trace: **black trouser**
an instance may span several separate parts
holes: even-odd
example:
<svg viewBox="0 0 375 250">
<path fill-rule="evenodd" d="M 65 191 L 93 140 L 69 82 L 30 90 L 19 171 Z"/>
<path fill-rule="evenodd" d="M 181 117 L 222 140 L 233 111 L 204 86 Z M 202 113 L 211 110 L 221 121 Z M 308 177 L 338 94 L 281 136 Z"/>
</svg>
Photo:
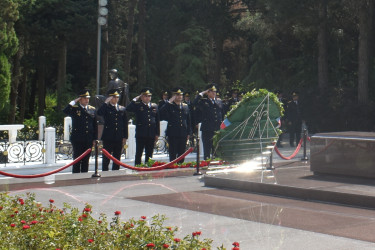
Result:
<svg viewBox="0 0 375 250">
<path fill-rule="evenodd" d="M 302 125 L 302 121 L 293 121 L 295 122 L 291 122 L 291 124 L 289 128 L 290 141 L 290 145 L 292 146 L 294 142 L 294 138 L 297 146 L 301 138 Z"/>
<path fill-rule="evenodd" d="M 73 152 L 73 159 L 76 159 L 80 156 L 88 149 L 92 147 L 93 143 L 92 141 L 88 141 L 84 142 L 72 142 Z M 72 173 L 88 172 L 89 164 L 89 160 L 90 154 L 89 154 L 77 163 L 73 165 Z"/>
<path fill-rule="evenodd" d="M 213 147 L 213 141 L 214 131 L 202 131 L 202 138 L 204 153 L 204 160 L 211 158 L 211 151 Z"/>
<path fill-rule="evenodd" d="M 120 160 L 122 148 L 122 141 L 103 141 L 103 148 L 107 150 L 113 157 L 119 160 Z M 103 155 L 102 166 L 102 171 L 108 171 L 108 167 L 110 160 L 110 159 Z M 113 162 L 112 166 L 112 170 L 119 170 L 119 165 Z"/>
<path fill-rule="evenodd" d="M 170 161 L 173 161 L 184 153 L 186 149 L 187 136 L 168 136 L 169 150 L 169 157 Z M 184 161 L 184 159 L 183 159 L 179 161 L 179 163 L 183 163 Z"/>
<path fill-rule="evenodd" d="M 155 140 L 155 137 L 149 138 L 151 137 L 137 137 L 136 140 L 136 150 L 135 161 L 135 165 L 137 165 L 141 164 L 141 159 L 143 151 L 144 149 L 145 151 L 145 163 L 147 163 L 150 157 L 151 158 L 152 158 Z"/>
</svg>

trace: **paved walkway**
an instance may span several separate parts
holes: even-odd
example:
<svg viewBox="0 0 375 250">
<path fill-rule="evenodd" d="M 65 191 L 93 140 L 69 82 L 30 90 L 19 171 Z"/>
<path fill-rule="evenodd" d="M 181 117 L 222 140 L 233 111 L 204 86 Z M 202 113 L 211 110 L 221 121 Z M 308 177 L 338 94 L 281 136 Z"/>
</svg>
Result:
<svg viewBox="0 0 375 250">
<path fill-rule="evenodd" d="M 361 208 L 281 197 L 210 187 L 206 186 L 204 182 L 204 176 L 194 176 L 195 169 L 185 169 L 183 170 L 166 170 L 155 172 L 133 173 L 125 170 L 102 173 L 101 179 L 91 178 L 92 173 L 74 174 L 67 173 L 55 175 L 54 179 L 47 179 L 41 178 L 25 181 L 8 178 L 0 179 L 0 191 L 8 191 L 13 195 L 19 195 L 28 192 L 34 192 L 38 200 L 47 205 L 50 198 L 54 199 L 57 206 L 62 206 L 64 202 L 70 203 L 75 207 L 83 208 L 86 203 L 93 205 L 93 215 L 98 216 L 102 213 L 106 213 L 110 218 L 116 210 L 122 211 L 122 219 L 135 218 L 142 216 L 151 217 L 156 214 L 165 214 L 168 218 L 166 225 L 180 227 L 179 236 L 183 236 L 197 230 L 202 231 L 202 238 L 210 238 L 214 240 L 213 247 L 223 244 L 227 249 L 231 249 L 231 242 L 239 241 L 241 249 L 343 249 L 375 249 L 375 237 L 373 233 L 375 229 L 375 210 Z M 276 170 L 287 169 L 293 164 L 299 166 L 303 169 L 298 156 L 294 162 L 281 160 L 274 156 Z M 286 147 L 281 150 L 286 154 L 291 153 L 293 149 Z M 222 170 L 215 169 L 210 171 L 216 174 Z"/>
</svg>

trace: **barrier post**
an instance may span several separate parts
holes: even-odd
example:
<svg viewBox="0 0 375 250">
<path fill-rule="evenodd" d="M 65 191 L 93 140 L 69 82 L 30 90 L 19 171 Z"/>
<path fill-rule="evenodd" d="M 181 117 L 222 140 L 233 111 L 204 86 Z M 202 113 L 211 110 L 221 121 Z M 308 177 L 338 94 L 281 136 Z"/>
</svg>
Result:
<svg viewBox="0 0 375 250">
<path fill-rule="evenodd" d="M 271 152 L 269 160 L 269 167 L 268 165 L 267 170 L 271 170 L 274 169 L 273 166 L 273 148 L 270 149 Z"/>
<path fill-rule="evenodd" d="M 306 148 L 307 134 L 307 130 L 308 129 L 304 128 L 303 133 L 303 145 L 304 149 L 303 154 L 303 159 L 302 157 L 301 161 L 305 162 L 309 161 L 308 160 L 306 152 Z"/>
<path fill-rule="evenodd" d="M 202 175 L 202 173 L 200 171 L 200 144 L 199 146 L 200 139 L 198 135 L 197 137 L 197 142 L 196 146 L 197 148 L 196 153 L 197 157 L 196 155 L 196 160 L 197 164 L 196 171 L 194 174 L 194 176 L 198 175 Z"/>
<path fill-rule="evenodd" d="M 98 178 L 102 176 L 98 173 L 98 145 L 99 141 L 97 140 L 95 140 L 95 172 L 92 176 L 92 178 Z"/>
</svg>

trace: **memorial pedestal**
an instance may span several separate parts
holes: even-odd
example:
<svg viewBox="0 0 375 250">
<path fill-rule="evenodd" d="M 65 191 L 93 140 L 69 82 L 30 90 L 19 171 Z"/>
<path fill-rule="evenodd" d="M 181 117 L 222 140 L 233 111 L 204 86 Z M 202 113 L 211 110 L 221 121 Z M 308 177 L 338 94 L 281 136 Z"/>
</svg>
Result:
<svg viewBox="0 0 375 250">
<path fill-rule="evenodd" d="M 350 131 L 346 132 L 320 133 L 311 137 L 310 152 L 311 161 L 310 170 L 316 174 L 329 174 L 350 176 L 371 178 L 375 178 L 375 133 L 371 132 L 363 132 Z"/>
</svg>

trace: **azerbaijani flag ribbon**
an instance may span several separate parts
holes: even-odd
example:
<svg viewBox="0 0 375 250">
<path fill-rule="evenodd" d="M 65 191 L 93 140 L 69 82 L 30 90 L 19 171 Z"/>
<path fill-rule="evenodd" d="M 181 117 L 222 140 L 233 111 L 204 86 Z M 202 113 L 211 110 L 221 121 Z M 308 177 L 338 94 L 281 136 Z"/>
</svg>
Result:
<svg viewBox="0 0 375 250">
<path fill-rule="evenodd" d="M 224 129 L 230 125 L 231 125 L 231 123 L 227 118 L 221 123 L 220 128 L 220 129 Z"/>
</svg>

